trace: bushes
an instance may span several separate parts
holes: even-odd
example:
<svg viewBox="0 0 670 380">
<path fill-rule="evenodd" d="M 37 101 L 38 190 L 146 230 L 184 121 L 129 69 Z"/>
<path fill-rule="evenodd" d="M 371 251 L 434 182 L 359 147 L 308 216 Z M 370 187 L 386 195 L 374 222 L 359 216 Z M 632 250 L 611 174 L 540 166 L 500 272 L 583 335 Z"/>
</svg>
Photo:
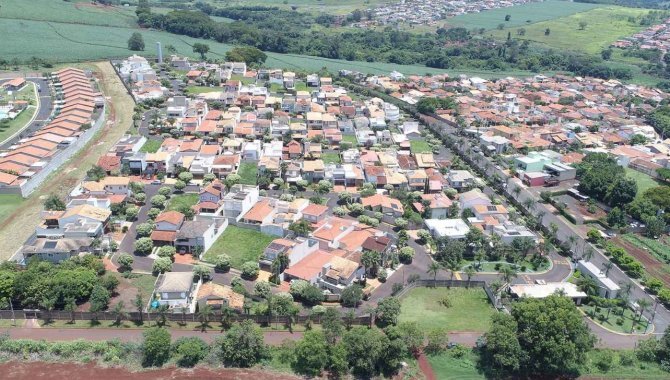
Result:
<svg viewBox="0 0 670 380">
<path fill-rule="evenodd" d="M 611 256 L 611 260 L 615 263 L 624 271 L 633 278 L 641 278 L 644 272 L 644 269 L 641 264 L 630 255 L 622 248 L 611 244 L 607 244 L 606 249 L 606 255 Z"/>
<path fill-rule="evenodd" d="M 154 260 L 152 267 L 152 271 L 155 273 L 161 273 L 170 272 L 172 269 L 172 260 L 169 258 L 165 257 L 161 257 Z"/>
<path fill-rule="evenodd" d="M 139 254 L 146 255 L 150 254 L 153 248 L 153 242 L 151 238 L 147 237 L 143 237 L 135 241 L 134 245 L 135 251 Z"/>
<path fill-rule="evenodd" d="M 215 264 L 215 269 L 218 271 L 224 272 L 228 272 L 230 270 L 231 264 L 231 257 L 225 254 L 221 254 L 221 255 L 216 256 L 213 261 L 214 266 Z"/>
<path fill-rule="evenodd" d="M 153 327 L 143 333 L 144 340 L 142 344 L 142 364 L 146 367 L 151 367 L 155 366 L 160 367 L 168 361 L 170 357 L 170 349 L 171 337 L 169 332 L 163 328 Z"/>
<path fill-rule="evenodd" d="M 242 276 L 245 279 L 250 280 L 255 279 L 258 275 L 260 270 L 257 262 L 249 261 L 242 264 L 241 268 Z"/>
<path fill-rule="evenodd" d="M 185 337 L 177 340 L 174 344 L 174 352 L 178 358 L 176 363 L 181 367 L 193 367 L 207 356 L 209 352 L 209 347 L 201 338 L 195 337 Z"/>
</svg>

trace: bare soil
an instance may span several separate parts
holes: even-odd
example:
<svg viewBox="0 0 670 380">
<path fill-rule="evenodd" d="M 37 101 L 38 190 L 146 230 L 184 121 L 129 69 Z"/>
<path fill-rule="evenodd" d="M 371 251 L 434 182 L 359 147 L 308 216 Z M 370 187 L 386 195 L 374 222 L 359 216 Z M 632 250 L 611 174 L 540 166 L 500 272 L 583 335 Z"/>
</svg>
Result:
<svg viewBox="0 0 670 380">
<path fill-rule="evenodd" d="M 624 248 L 627 252 L 638 260 L 643 266 L 646 271 L 652 276 L 662 281 L 665 286 L 670 286 L 670 274 L 666 269 L 668 265 L 655 258 L 651 253 L 639 248 L 625 240 L 618 237 L 612 239 L 616 244 Z"/>
<path fill-rule="evenodd" d="M 294 380 L 300 378 L 292 375 L 246 369 L 210 369 L 200 368 L 188 369 L 170 368 L 137 372 L 132 372 L 124 368 L 112 367 L 113 368 L 99 367 L 92 363 L 87 364 L 65 363 L 23 362 L 10 362 L 0 364 L 0 372 L 5 379 L 24 380 L 38 379 L 42 380 L 81 379 L 112 380 L 122 379 L 127 380 L 145 380 L 149 379 L 166 380 L 198 379 L 203 380 L 231 380 L 254 379 L 281 380 Z"/>
</svg>

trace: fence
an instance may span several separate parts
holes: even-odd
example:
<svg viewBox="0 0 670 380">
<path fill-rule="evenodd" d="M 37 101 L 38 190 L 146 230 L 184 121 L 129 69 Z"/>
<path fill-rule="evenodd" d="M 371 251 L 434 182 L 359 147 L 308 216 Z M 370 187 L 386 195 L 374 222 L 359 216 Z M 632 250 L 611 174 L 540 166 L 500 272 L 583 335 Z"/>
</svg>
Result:
<svg viewBox="0 0 670 380">
<path fill-rule="evenodd" d="M 64 320 L 68 321 L 73 320 L 86 320 L 113 321 L 117 320 L 117 313 L 107 311 L 95 313 L 91 312 L 78 312 L 54 311 L 50 312 L 42 310 L 0 310 L 0 319 L 41 319 Z M 260 325 L 281 324 L 288 324 L 290 319 L 290 323 L 305 323 L 309 320 L 313 323 L 320 324 L 322 316 L 318 315 L 276 316 L 236 314 L 229 317 L 229 322 L 241 322 L 246 320 L 250 320 Z M 168 312 L 164 314 L 166 320 L 173 322 L 200 322 L 199 314 L 195 313 Z M 156 320 L 160 315 L 159 313 L 137 312 L 127 312 L 123 319 L 136 322 Z M 368 325 L 370 322 L 370 317 L 366 315 L 364 316 L 356 316 L 352 318 L 342 317 L 344 322 L 354 325 Z M 222 313 L 215 312 L 207 319 L 211 322 L 220 321 Z"/>
</svg>

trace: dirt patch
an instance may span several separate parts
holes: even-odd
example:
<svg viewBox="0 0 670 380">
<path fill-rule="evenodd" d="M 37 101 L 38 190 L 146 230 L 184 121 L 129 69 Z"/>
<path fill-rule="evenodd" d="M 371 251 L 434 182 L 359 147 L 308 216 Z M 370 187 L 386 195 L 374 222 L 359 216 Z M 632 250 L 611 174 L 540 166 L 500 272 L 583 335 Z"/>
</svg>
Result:
<svg viewBox="0 0 670 380">
<path fill-rule="evenodd" d="M 614 243 L 623 248 L 640 262 L 646 271 L 652 276 L 662 281 L 665 286 L 670 286 L 670 273 L 666 272 L 667 265 L 658 260 L 650 253 L 643 249 L 639 248 L 623 239 L 617 237 L 613 239 Z"/>
<path fill-rule="evenodd" d="M 417 359 L 418 365 L 426 380 L 437 380 L 437 378 L 432 368 L 432 367 L 428 361 L 426 355 L 422 352 L 418 355 Z"/>
<path fill-rule="evenodd" d="M 206 369 L 202 368 L 186 369 L 170 368 L 137 372 L 132 372 L 123 368 L 110 368 L 100 367 L 93 364 L 26 362 L 10 362 L 0 364 L 0 371 L 4 378 L 19 380 L 39 379 L 44 380 L 58 380 L 67 378 L 78 379 L 115 380 L 119 379 L 130 380 L 144 380 L 148 379 L 169 380 L 195 379 L 208 380 L 239 380 L 252 378 L 274 380 L 289 380 L 300 379 L 295 376 L 257 370 L 237 369 Z"/>
</svg>

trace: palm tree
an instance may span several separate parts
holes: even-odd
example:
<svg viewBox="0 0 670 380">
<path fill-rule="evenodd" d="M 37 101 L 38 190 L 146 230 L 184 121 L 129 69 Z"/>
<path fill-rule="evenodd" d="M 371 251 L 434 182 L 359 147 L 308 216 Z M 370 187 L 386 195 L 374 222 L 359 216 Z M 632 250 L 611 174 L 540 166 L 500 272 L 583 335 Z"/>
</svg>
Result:
<svg viewBox="0 0 670 380">
<path fill-rule="evenodd" d="M 185 325 L 185 321 L 186 315 L 188 312 L 189 311 L 187 307 L 186 306 L 182 306 L 180 309 L 182 316 L 182 325 Z"/>
<path fill-rule="evenodd" d="M 119 328 L 121 325 L 121 323 L 123 319 L 127 318 L 128 314 L 126 313 L 124 309 L 124 305 L 123 301 L 119 301 L 115 306 L 112 311 L 113 314 L 115 318 L 115 323 Z"/>
<path fill-rule="evenodd" d="M 567 239 L 571 251 L 569 255 L 571 257 L 572 257 L 574 252 L 572 252 L 572 250 L 575 245 L 577 241 L 577 237 L 574 235 L 570 235 Z"/>
<path fill-rule="evenodd" d="M 464 271 L 464 272 L 467 277 L 467 281 L 468 281 L 467 286 L 469 289 L 470 285 L 470 282 L 472 277 L 475 273 L 475 270 L 471 267 L 473 266 L 467 266 Z"/>
<path fill-rule="evenodd" d="M 505 266 L 500 269 L 499 275 L 500 273 L 501 277 L 501 278 L 506 285 L 508 285 L 511 283 L 512 279 L 517 277 L 517 271 L 510 266 Z"/>
<path fill-rule="evenodd" d="M 582 256 L 582 259 L 585 261 L 590 261 L 593 257 L 595 253 L 595 251 L 590 246 L 586 248 Z"/>
<path fill-rule="evenodd" d="M 369 315 L 369 327 L 372 328 L 373 326 L 376 315 L 376 308 L 372 306 L 368 305 L 367 307 L 366 305 L 365 311 L 364 313 Z"/>
<path fill-rule="evenodd" d="M 231 327 L 232 323 L 232 319 L 235 314 L 234 310 L 228 306 L 224 306 L 221 310 L 221 320 L 220 318 L 221 324 L 223 329 L 228 329 Z"/>
<path fill-rule="evenodd" d="M 434 261 L 429 265 L 427 273 L 432 274 L 434 278 L 434 283 L 433 281 L 434 288 L 436 285 L 436 278 L 441 268 L 441 265 L 438 263 Z"/>
<path fill-rule="evenodd" d="M 447 261 L 445 266 L 450 272 L 450 281 L 449 286 L 450 288 L 453 282 L 453 279 L 456 273 L 460 268 L 460 262 L 455 260 L 451 260 Z"/>
<path fill-rule="evenodd" d="M 631 292 L 633 287 L 632 283 L 628 281 L 628 282 L 623 281 L 619 283 L 620 289 L 618 294 L 618 298 L 622 299 L 621 305 L 622 309 L 621 311 L 623 316 L 623 313 L 628 304 L 630 297 Z"/>
<path fill-rule="evenodd" d="M 165 305 L 161 305 L 156 309 L 157 314 L 156 321 L 160 326 L 164 326 L 166 324 L 167 320 L 167 314 L 169 307 L 167 304 Z"/>
<path fill-rule="evenodd" d="M 610 261 L 605 261 L 602 265 L 602 270 L 605 276 L 607 277 L 609 272 L 613 267 L 613 263 Z"/>
<path fill-rule="evenodd" d="M 208 325 L 210 319 L 213 314 L 214 313 L 212 308 L 211 305 L 205 305 L 199 310 L 198 314 L 198 318 L 201 324 L 201 330 L 204 331 Z"/>
<path fill-rule="evenodd" d="M 521 188 L 519 186 L 515 186 L 512 190 L 513 194 L 514 192 L 515 197 L 518 197 L 521 191 Z"/>
<path fill-rule="evenodd" d="M 639 310 L 638 321 L 637 320 L 638 325 L 640 323 L 644 313 L 648 310 L 651 305 L 651 302 L 645 298 L 642 298 L 637 301 L 638 306 Z M 632 329 L 631 332 L 632 334 Z"/>
<path fill-rule="evenodd" d="M 589 277 L 585 276 L 581 276 L 579 279 L 578 284 L 582 291 L 589 295 L 594 295 L 597 293 L 598 287 L 594 280 Z"/>
<path fill-rule="evenodd" d="M 139 321 L 141 325 L 143 322 L 143 316 L 144 302 L 143 297 L 141 292 L 138 292 L 135 297 L 134 301 L 134 305 L 136 309 L 139 314 Z"/>
<path fill-rule="evenodd" d="M 535 201 L 534 199 L 529 197 L 530 198 L 527 198 L 521 203 L 528 212 L 532 212 L 535 208 Z"/>
</svg>

